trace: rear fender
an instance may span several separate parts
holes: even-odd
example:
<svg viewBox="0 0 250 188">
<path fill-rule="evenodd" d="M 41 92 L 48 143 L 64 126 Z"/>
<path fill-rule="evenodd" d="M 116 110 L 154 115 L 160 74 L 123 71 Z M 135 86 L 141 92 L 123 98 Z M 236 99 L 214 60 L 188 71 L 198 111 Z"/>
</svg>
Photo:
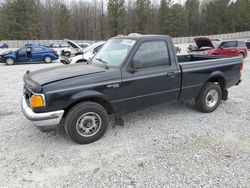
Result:
<svg viewBox="0 0 250 188">
<path fill-rule="evenodd" d="M 210 75 L 207 81 L 208 82 L 216 82 L 221 86 L 222 90 L 224 90 L 226 86 L 226 81 L 224 73 L 220 71 L 216 71 L 211 74 Z"/>
</svg>

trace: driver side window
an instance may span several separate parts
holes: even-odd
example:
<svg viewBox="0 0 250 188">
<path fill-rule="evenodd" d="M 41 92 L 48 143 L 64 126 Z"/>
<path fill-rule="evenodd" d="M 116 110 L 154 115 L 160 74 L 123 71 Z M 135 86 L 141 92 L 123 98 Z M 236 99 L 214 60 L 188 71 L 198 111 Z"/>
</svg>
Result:
<svg viewBox="0 0 250 188">
<path fill-rule="evenodd" d="M 144 42 L 139 48 L 136 53 L 134 57 L 134 61 L 140 61 L 141 66 L 142 70 L 144 68 L 148 68 L 164 66 L 170 66 L 171 64 L 169 56 L 168 49 L 167 45 L 165 41 L 151 41 L 147 42 Z"/>
<path fill-rule="evenodd" d="M 26 47 L 21 49 L 17 52 L 20 53 L 23 54 L 21 53 L 26 53 Z"/>
</svg>

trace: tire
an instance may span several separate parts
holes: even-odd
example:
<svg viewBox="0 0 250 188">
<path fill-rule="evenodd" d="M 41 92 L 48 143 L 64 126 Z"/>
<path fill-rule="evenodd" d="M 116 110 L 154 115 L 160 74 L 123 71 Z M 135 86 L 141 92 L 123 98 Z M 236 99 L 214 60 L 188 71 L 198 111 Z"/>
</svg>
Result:
<svg viewBox="0 0 250 188">
<path fill-rule="evenodd" d="M 76 61 L 76 63 L 86 63 L 88 61 L 84 60 L 80 60 Z"/>
<path fill-rule="evenodd" d="M 241 52 L 239 55 L 243 60 L 245 58 L 244 53 Z"/>
<path fill-rule="evenodd" d="M 49 56 L 45 56 L 44 58 L 44 62 L 49 64 L 50 63 L 52 62 L 52 58 Z"/>
<path fill-rule="evenodd" d="M 108 116 L 107 112 L 104 107 L 94 102 L 82 102 L 73 107 L 67 114 L 65 120 L 64 126 L 67 134 L 72 140 L 79 144 L 88 144 L 98 140 L 103 136 L 107 129 L 108 125 Z"/>
<path fill-rule="evenodd" d="M 203 86 L 195 100 L 196 105 L 196 109 L 202 112 L 207 113 L 213 112 L 219 105 L 221 101 L 222 95 L 222 91 L 220 86 L 214 83 L 208 82 Z"/>
<path fill-rule="evenodd" d="M 64 52 L 64 55 L 68 57 L 72 56 L 71 55 L 71 53 L 69 52 Z"/>
<path fill-rule="evenodd" d="M 7 58 L 5 62 L 6 62 L 6 65 L 14 65 L 15 64 L 15 60 L 12 58 Z"/>
</svg>

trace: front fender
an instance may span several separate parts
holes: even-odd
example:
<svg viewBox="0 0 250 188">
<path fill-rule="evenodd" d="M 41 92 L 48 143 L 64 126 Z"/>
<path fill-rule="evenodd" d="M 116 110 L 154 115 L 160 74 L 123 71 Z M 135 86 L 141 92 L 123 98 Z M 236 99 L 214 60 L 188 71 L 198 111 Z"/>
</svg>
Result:
<svg viewBox="0 0 250 188">
<path fill-rule="evenodd" d="M 66 105 L 69 106 L 79 101 L 81 101 L 85 99 L 94 98 L 100 98 L 108 102 L 107 98 L 106 97 L 103 93 L 93 90 L 90 90 L 86 91 L 82 91 L 75 94 L 71 96 L 69 100 L 68 99 L 69 103 Z"/>
<path fill-rule="evenodd" d="M 16 59 L 16 55 L 14 54 L 10 54 L 6 55 L 2 58 L 6 59 L 9 58 L 13 58 L 15 60 Z"/>
<path fill-rule="evenodd" d="M 79 92 L 71 96 L 69 101 L 70 101 L 67 105 L 67 107 L 68 109 L 75 105 L 76 104 L 83 101 L 92 101 L 98 103 L 104 107 L 107 111 L 108 113 L 112 113 L 115 112 L 115 109 L 108 100 L 106 96 L 102 93 L 94 90 L 87 90 L 89 91 L 85 91 Z"/>
</svg>

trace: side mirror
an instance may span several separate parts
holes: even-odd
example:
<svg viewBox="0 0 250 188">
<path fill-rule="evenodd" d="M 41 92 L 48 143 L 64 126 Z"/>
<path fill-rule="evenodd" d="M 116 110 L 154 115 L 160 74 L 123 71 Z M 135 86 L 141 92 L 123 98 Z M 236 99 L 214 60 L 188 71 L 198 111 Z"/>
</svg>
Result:
<svg viewBox="0 0 250 188">
<path fill-rule="evenodd" d="M 140 60 L 136 59 L 134 59 L 132 63 L 132 68 L 136 70 L 141 69 L 142 65 Z"/>
<path fill-rule="evenodd" d="M 133 74 L 133 73 L 138 72 L 141 67 L 141 61 L 139 60 L 134 59 L 132 62 L 131 67 L 130 69 L 129 67 L 129 72 Z"/>
</svg>

